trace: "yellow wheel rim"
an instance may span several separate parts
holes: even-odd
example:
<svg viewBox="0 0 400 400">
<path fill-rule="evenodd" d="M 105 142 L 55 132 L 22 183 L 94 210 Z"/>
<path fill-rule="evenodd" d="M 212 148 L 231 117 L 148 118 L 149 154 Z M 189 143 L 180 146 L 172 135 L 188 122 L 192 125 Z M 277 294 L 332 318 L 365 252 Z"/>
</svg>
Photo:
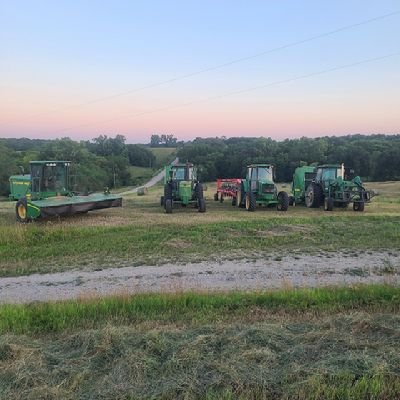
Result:
<svg viewBox="0 0 400 400">
<path fill-rule="evenodd" d="M 26 209 L 24 205 L 22 204 L 20 204 L 17 209 L 18 213 L 18 215 L 21 219 L 25 219 L 26 217 Z"/>
</svg>

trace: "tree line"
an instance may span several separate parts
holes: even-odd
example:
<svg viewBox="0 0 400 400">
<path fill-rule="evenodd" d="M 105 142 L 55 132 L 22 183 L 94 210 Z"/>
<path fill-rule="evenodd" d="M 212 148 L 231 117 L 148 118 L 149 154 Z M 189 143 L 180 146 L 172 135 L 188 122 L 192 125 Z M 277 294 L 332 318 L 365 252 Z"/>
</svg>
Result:
<svg viewBox="0 0 400 400">
<path fill-rule="evenodd" d="M 218 178 L 245 177 L 246 166 L 252 163 L 273 163 L 276 167 L 277 182 L 291 182 L 295 167 L 311 164 L 343 163 L 348 167 L 352 169 L 365 180 L 373 181 L 400 180 L 400 135 L 350 135 L 339 137 L 331 137 L 288 139 L 281 141 L 277 141 L 270 138 L 198 138 L 190 142 L 185 143 L 178 151 L 178 156 L 181 161 L 189 161 L 199 165 L 201 172 L 201 179 L 205 181 L 213 181 Z"/>
</svg>

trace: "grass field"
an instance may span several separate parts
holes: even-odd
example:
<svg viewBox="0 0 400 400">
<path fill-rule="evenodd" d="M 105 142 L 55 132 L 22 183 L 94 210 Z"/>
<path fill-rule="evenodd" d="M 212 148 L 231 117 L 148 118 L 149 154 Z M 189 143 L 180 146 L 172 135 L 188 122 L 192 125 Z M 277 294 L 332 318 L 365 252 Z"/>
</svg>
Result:
<svg viewBox="0 0 400 400">
<path fill-rule="evenodd" d="M 362 286 L 343 288 L 290 289 L 268 292 L 186 293 L 121 296 L 101 299 L 88 296 L 74 301 L 0 306 L 0 399 L 146 399 L 151 398 L 176 399 L 398 399 L 400 395 L 400 288 L 391 286 Z M 212 201 L 215 185 L 207 185 L 207 213 L 199 214 L 195 208 L 176 209 L 172 215 L 166 215 L 158 203 L 163 187 L 155 187 L 145 196 L 130 195 L 124 198 L 124 208 L 94 212 L 84 216 L 40 221 L 25 225 L 16 225 L 12 203 L 0 202 L 0 273 L 2 277 L 82 268 L 91 269 L 131 265 L 208 260 L 274 258 L 278 255 L 311 253 L 335 255 L 337 251 L 353 255 L 383 249 L 400 255 L 400 182 L 369 184 L 380 193 L 362 214 L 342 209 L 330 213 L 296 206 L 285 213 L 264 209 L 252 213 L 232 207 L 228 201 L 221 203 Z"/>
<path fill-rule="evenodd" d="M 130 166 L 129 168 L 129 172 L 131 176 L 132 181 L 134 182 L 134 186 L 137 186 L 142 184 L 150 180 L 152 177 L 157 171 L 156 169 L 143 167 L 134 166 Z M 123 189 L 126 190 L 126 188 Z"/>
<path fill-rule="evenodd" d="M 156 158 L 156 163 L 155 168 L 161 168 L 172 161 L 175 157 L 175 156 L 177 149 L 175 148 L 155 148 L 149 147 L 149 150 L 153 153 Z"/>
<path fill-rule="evenodd" d="M 124 206 L 118 209 L 104 210 L 70 218 L 46 220 L 24 225 L 15 223 L 13 203 L 3 202 L 0 206 L 0 276 L 8 276 L 66 270 L 78 267 L 90 268 L 156 264 L 168 262 L 182 262 L 206 260 L 269 257 L 290 253 L 310 253 L 344 251 L 355 253 L 363 251 L 384 249 L 394 251 L 400 251 L 400 204 L 396 194 L 400 192 L 400 183 L 382 183 L 371 185 L 382 194 L 374 198 L 364 213 L 355 213 L 350 208 L 329 213 L 303 207 L 291 207 L 287 213 L 279 213 L 275 210 L 261 209 L 253 213 L 231 206 L 228 201 L 221 204 L 212 200 L 214 191 L 213 185 L 209 185 L 206 195 L 208 208 L 206 214 L 199 214 L 195 208 L 176 209 L 172 215 L 166 215 L 159 205 L 159 197 L 163 191 L 161 186 L 151 189 L 148 195 L 140 197 L 133 195 L 124 198 Z"/>
</svg>

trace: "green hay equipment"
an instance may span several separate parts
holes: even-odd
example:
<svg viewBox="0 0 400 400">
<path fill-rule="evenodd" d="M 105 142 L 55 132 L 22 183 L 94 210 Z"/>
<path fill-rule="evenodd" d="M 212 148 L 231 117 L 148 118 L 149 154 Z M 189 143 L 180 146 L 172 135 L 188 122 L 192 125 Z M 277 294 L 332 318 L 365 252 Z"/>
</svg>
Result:
<svg viewBox="0 0 400 400">
<path fill-rule="evenodd" d="M 169 165 L 165 167 L 164 188 L 164 196 L 161 197 L 161 206 L 164 206 L 166 213 L 172 213 L 173 205 L 180 204 L 183 208 L 191 204 L 198 208 L 199 212 L 204 213 L 206 210 L 206 206 L 203 193 L 203 187 L 197 178 L 197 170 L 192 163 L 188 163 L 182 164 Z"/>
<path fill-rule="evenodd" d="M 345 169 L 343 164 L 331 164 L 314 167 L 310 166 L 299 167 L 295 171 L 292 184 L 293 204 L 299 204 L 303 203 L 310 208 L 318 208 L 323 204 L 325 211 L 332 211 L 334 207 L 346 208 L 351 203 L 353 203 L 353 210 L 361 212 L 364 211 L 365 203 L 369 203 L 372 196 L 372 192 L 365 189 L 359 176 L 349 179 L 353 172 L 353 170 Z"/>
<path fill-rule="evenodd" d="M 104 194 L 98 193 L 86 195 L 78 195 L 70 189 L 70 179 L 71 181 L 70 169 L 71 163 L 67 161 L 34 161 L 30 163 L 30 175 L 17 175 L 9 177 L 10 185 L 10 200 L 17 200 L 16 207 L 16 217 L 18 222 L 27 222 L 35 219 L 56 216 L 63 216 L 81 213 L 85 213 L 92 210 L 114 207 L 120 207 L 122 204 L 122 197 L 113 195 L 106 189 Z"/>
<path fill-rule="evenodd" d="M 247 169 L 246 179 L 243 179 L 239 190 L 236 197 L 236 205 L 241 208 L 245 207 L 249 211 L 255 211 L 257 205 L 263 205 L 267 207 L 275 207 L 279 211 L 287 211 L 289 204 L 289 197 L 287 193 L 283 191 L 279 192 L 274 182 L 274 166 L 270 164 L 254 164 L 248 166 Z"/>
</svg>

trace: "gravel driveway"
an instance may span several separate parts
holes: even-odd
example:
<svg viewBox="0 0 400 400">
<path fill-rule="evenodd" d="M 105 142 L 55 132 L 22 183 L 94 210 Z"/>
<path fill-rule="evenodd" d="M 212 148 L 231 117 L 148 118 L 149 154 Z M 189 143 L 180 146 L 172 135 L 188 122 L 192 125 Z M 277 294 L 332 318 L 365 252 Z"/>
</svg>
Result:
<svg viewBox="0 0 400 400">
<path fill-rule="evenodd" d="M 278 257 L 267 259 L 193 263 L 182 265 L 171 265 L 115 268 L 93 271 L 73 271 L 58 273 L 5 278 L 0 278 L 0 303 L 23 303 L 35 301 L 62 300 L 83 297 L 150 292 L 172 292 L 190 290 L 208 291 L 247 290 L 257 290 L 288 287 L 314 287 L 328 285 L 350 285 L 364 283 L 383 283 L 400 284 L 400 256 L 392 252 L 372 252 L 359 254 L 327 254 L 323 256 L 309 255 Z"/>
</svg>

